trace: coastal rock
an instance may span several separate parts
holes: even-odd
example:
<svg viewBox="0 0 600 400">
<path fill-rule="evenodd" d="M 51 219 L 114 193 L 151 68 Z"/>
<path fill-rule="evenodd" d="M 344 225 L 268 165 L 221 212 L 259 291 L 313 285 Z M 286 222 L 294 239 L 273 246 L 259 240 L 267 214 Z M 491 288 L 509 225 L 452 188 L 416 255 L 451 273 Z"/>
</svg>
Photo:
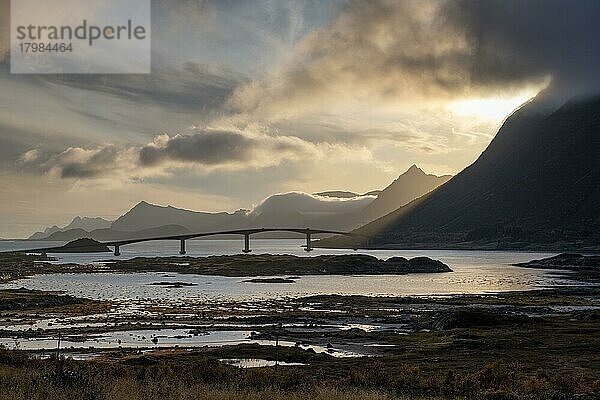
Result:
<svg viewBox="0 0 600 400">
<path fill-rule="evenodd" d="M 517 266 L 530 268 L 551 269 L 582 270 L 600 270 L 600 256 L 585 256 L 580 254 L 564 253 L 556 256 L 543 259 L 529 261 L 529 262 L 514 264 Z"/>
<path fill-rule="evenodd" d="M 588 282 L 600 282 L 600 256 L 586 256 L 579 254 L 566 253 L 543 259 L 529 261 L 529 262 L 515 264 L 513 265 L 526 268 L 549 269 L 564 271 L 570 271 L 564 273 L 565 278 L 578 280 Z"/>
</svg>

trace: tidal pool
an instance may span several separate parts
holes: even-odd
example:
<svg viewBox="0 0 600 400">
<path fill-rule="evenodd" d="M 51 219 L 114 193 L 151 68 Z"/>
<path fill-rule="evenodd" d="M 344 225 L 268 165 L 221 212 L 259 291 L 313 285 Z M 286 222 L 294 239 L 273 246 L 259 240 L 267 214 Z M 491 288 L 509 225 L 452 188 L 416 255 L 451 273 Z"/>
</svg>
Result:
<svg viewBox="0 0 600 400">
<path fill-rule="evenodd" d="M 271 340 L 252 339 L 252 331 L 238 330 L 210 331 L 196 333 L 188 328 L 180 329 L 157 329 L 114 331 L 103 333 L 87 335 L 70 335 L 60 334 L 60 345 L 58 335 L 31 338 L 15 337 L 6 337 L 0 338 L 0 346 L 10 349 L 16 349 L 34 351 L 52 351 L 60 348 L 62 351 L 85 350 L 97 351 L 122 348 L 127 349 L 151 349 L 179 347 L 183 348 L 206 347 L 216 347 L 243 344 L 255 344 L 271 346 L 275 346 L 276 342 Z M 279 340 L 277 345 L 285 347 L 296 347 L 306 350 L 311 350 L 317 353 L 325 353 L 335 357 L 359 357 L 367 355 L 362 353 L 345 349 L 309 344 L 301 344 L 291 341 Z"/>
<path fill-rule="evenodd" d="M 269 367 L 277 365 L 284 366 L 303 366 L 309 364 L 302 363 L 290 362 L 286 362 L 280 361 L 276 363 L 276 361 L 270 360 L 251 358 L 238 358 L 234 359 L 220 359 L 221 362 L 241 368 L 246 368 Z"/>
</svg>

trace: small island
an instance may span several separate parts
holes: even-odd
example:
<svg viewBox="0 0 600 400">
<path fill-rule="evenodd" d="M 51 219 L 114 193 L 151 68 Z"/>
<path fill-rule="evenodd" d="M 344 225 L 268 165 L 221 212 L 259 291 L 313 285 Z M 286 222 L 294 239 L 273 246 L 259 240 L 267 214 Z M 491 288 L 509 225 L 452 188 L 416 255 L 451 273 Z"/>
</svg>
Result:
<svg viewBox="0 0 600 400">
<path fill-rule="evenodd" d="M 557 270 L 566 272 L 569 277 L 583 281 L 594 282 L 600 281 L 600 256 L 595 255 L 589 256 L 571 253 L 564 253 L 556 256 L 546 258 L 527 262 L 514 264 L 516 266 L 527 268 L 546 269 Z"/>
<path fill-rule="evenodd" d="M 290 278 L 280 278 L 276 277 L 274 278 L 255 278 L 242 281 L 245 283 L 271 283 L 275 284 L 280 283 L 295 283 L 295 280 Z"/>
<path fill-rule="evenodd" d="M 312 257 L 302 257 L 290 255 L 259 254 L 261 255 L 231 255 L 200 257 L 139 257 L 127 260 L 113 260 L 109 267 L 111 272 L 174 272 L 190 274 L 229 276 L 233 277 L 256 276 L 269 276 L 336 275 L 402 275 L 412 273 L 437 273 L 452 272 L 451 268 L 442 262 L 425 257 L 417 257 L 410 259 L 399 257 L 392 257 L 386 260 L 363 254 L 351 255 L 324 255 Z"/>
<path fill-rule="evenodd" d="M 198 284 L 187 282 L 178 282 L 180 281 L 172 282 L 166 281 L 162 281 L 160 282 L 155 282 L 148 284 L 151 286 L 160 286 L 168 288 L 175 288 L 190 287 L 195 286 Z"/>
<path fill-rule="evenodd" d="M 104 244 L 96 240 L 88 238 L 83 238 L 71 241 L 62 246 L 45 248 L 33 249 L 20 251 L 20 252 L 41 254 L 42 253 L 88 253 L 111 252 L 111 250 Z"/>
</svg>

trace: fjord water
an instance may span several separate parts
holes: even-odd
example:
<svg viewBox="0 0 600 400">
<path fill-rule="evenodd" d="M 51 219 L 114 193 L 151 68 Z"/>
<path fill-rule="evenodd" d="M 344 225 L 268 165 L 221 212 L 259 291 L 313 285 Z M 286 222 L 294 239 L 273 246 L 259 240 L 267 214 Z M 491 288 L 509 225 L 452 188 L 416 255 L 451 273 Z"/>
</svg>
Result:
<svg viewBox="0 0 600 400">
<path fill-rule="evenodd" d="M 303 276 L 294 283 L 281 283 L 263 284 L 244 282 L 244 278 L 171 273 L 149 273 L 119 274 L 111 273 L 39 275 L 1 285 L 0 288 L 25 288 L 43 290 L 62 290 L 71 295 L 91 298 L 120 300 L 135 299 L 174 301 L 190 300 L 259 299 L 320 294 L 395 295 L 440 295 L 462 293 L 484 293 L 532 289 L 569 283 L 547 271 L 515 267 L 511 264 L 552 256 L 555 253 L 500 251 L 436 250 L 377 250 L 363 251 L 320 249 L 307 253 L 303 251 L 301 240 L 251 239 L 251 247 L 254 254 L 292 254 L 302 256 L 314 256 L 324 254 L 368 254 L 384 259 L 394 256 L 410 257 L 425 256 L 442 261 L 453 269 L 453 273 L 395 275 L 317 276 Z M 156 241 L 123 246 L 120 258 L 168 256 L 178 256 L 178 241 Z M 232 240 L 192 240 L 187 243 L 188 256 L 201 256 L 239 254 L 243 242 Z M 111 253 L 92 254 L 62 254 L 54 255 L 59 263 L 88 263 L 115 260 Z M 12 250 L 54 246 L 62 243 L 12 241 L 0 243 L 0 250 Z M 159 281 L 190 283 L 194 286 L 172 287 L 150 285 Z"/>
</svg>

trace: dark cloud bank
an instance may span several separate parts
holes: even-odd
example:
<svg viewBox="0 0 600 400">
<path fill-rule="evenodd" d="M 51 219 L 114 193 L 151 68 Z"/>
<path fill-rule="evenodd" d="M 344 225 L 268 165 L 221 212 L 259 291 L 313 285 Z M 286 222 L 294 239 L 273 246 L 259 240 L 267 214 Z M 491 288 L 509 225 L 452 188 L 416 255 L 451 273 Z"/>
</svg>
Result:
<svg viewBox="0 0 600 400">
<path fill-rule="evenodd" d="M 486 0 L 478 1 L 456 0 L 446 1 L 396 0 L 361 1 L 355 0 L 343 5 L 338 16 L 329 26 L 309 34 L 299 45 L 297 56 L 288 70 L 272 82 L 248 86 L 237 91 L 231 103 L 235 109 L 243 111 L 278 110 L 286 103 L 291 109 L 302 103 L 318 100 L 318 95 L 329 95 L 333 101 L 337 96 L 360 96 L 366 93 L 377 98 L 410 101 L 415 98 L 456 98 L 475 95 L 485 96 L 531 84 L 539 84 L 551 77 L 554 95 L 564 98 L 598 91 L 600 87 L 597 71 L 600 66 L 600 52 L 598 46 L 600 35 L 600 1 L 521 0 Z"/>
<path fill-rule="evenodd" d="M 205 132 L 188 135 L 179 135 L 166 139 L 163 143 L 144 146 L 139 153 L 139 158 L 142 165 L 147 166 L 153 166 L 165 161 L 172 161 L 193 162 L 210 165 L 217 165 L 226 162 L 248 160 L 251 152 L 257 144 L 254 140 L 239 133 L 224 131 L 203 131 Z"/>
<path fill-rule="evenodd" d="M 475 82 L 509 82 L 521 79 L 528 79 L 544 74 L 552 74 L 554 90 L 561 98 L 600 92 L 600 78 L 598 74 L 600 61 L 600 2 L 592 0 L 578 0 L 574 1 L 558 0 L 498 0 L 472 1 L 462 0 L 448 2 L 444 7 L 444 12 L 449 21 L 457 27 L 463 26 L 473 45 L 472 78 Z"/>
</svg>

